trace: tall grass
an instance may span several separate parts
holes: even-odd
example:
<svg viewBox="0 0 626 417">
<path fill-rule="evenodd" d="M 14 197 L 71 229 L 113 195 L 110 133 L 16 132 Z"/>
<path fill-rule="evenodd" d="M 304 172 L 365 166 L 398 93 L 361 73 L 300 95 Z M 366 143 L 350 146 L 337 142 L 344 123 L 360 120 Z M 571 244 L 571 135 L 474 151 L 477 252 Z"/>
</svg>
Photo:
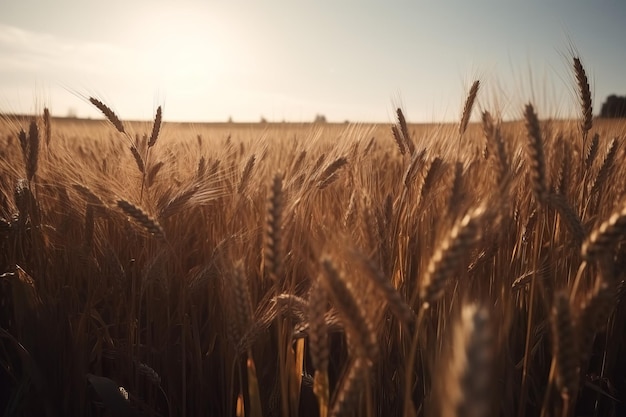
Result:
<svg viewBox="0 0 626 417">
<path fill-rule="evenodd" d="M 410 125 L 399 108 L 395 126 L 267 125 L 262 130 L 230 125 L 192 130 L 169 123 L 159 107 L 152 124 L 124 122 L 106 105 L 93 97 L 91 101 L 113 125 L 70 123 L 51 118 L 48 110 L 34 120 L 4 119 L 0 126 L 0 380 L 0 399 L 6 415 L 91 416 L 109 415 L 372 416 L 623 416 L 626 387 L 624 284 L 626 267 L 625 210 L 626 173 L 623 168 L 625 123 L 592 120 L 589 87 L 580 60 L 572 62 L 581 101 L 581 120 L 551 121 L 532 103 L 519 110 L 522 121 L 503 123 L 492 116 L 498 109 L 483 112 L 480 124 L 470 123 L 473 104 L 480 101 L 478 80 L 472 86 L 459 125 Z M 44 132 L 46 151 L 41 153 L 40 132 Z"/>
</svg>

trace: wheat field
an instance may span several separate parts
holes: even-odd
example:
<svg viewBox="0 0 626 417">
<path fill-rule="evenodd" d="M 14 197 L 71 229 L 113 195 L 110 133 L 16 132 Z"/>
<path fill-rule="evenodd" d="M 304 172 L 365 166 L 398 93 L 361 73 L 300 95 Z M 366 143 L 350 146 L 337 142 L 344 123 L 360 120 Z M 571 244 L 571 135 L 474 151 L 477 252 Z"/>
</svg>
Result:
<svg viewBox="0 0 626 417">
<path fill-rule="evenodd" d="M 152 123 L 127 122 L 97 98 L 89 99 L 109 122 L 53 119 L 47 109 L 35 118 L 4 117 L 0 122 L 0 385 L 4 415 L 57 416 L 620 416 L 626 409 L 625 311 L 626 221 L 625 121 L 593 119 L 591 94 L 583 66 L 576 57 L 571 65 L 581 109 L 577 120 L 552 120 L 531 102 L 519 110 L 520 121 L 500 122 L 496 110 L 475 107 L 481 83 L 471 85 L 457 124 L 411 125 L 400 108 L 394 125 L 304 124 L 197 125 L 169 123 L 159 107 Z"/>
</svg>

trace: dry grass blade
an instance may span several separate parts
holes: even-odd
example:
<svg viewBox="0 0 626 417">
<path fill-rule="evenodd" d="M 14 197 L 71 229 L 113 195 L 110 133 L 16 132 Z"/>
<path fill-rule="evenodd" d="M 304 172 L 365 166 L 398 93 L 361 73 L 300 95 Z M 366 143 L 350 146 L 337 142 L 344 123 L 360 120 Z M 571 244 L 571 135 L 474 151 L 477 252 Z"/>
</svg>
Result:
<svg viewBox="0 0 626 417">
<path fill-rule="evenodd" d="M 473 82 L 467 97 L 465 103 L 463 110 L 460 124 L 459 129 L 459 134 L 462 136 L 465 132 L 467 128 L 470 118 L 472 110 L 480 85 L 479 79 Z"/>
<path fill-rule="evenodd" d="M 86 208 L 85 219 L 85 231 L 84 244 L 85 248 L 91 248 L 93 240 L 94 228 L 94 205 L 88 204 Z"/>
<path fill-rule="evenodd" d="M 583 136 L 583 142 L 592 126 L 593 118 L 592 120 L 593 115 L 591 94 L 587 76 L 583 66 L 579 58 L 574 56 L 573 61 L 575 75 L 578 86 L 582 117 L 580 126 Z"/>
<path fill-rule="evenodd" d="M 540 124 L 532 104 L 527 104 L 525 108 L 525 121 L 527 132 L 528 141 L 527 152 L 527 159 L 530 166 L 530 173 L 533 192 L 538 202 L 543 203 L 547 195 L 545 161 Z"/>
<path fill-rule="evenodd" d="M 556 295 L 552 313 L 553 352 L 557 365 L 557 385 L 561 393 L 571 396 L 576 395 L 576 391 L 578 382 L 578 368 L 579 358 L 578 342 L 575 331 L 569 299 L 566 293 L 561 292 Z"/>
<path fill-rule="evenodd" d="M 442 241 L 429 261 L 426 272 L 419 286 L 420 296 L 421 300 L 427 305 L 431 305 L 435 302 L 443 295 L 445 287 L 452 276 L 460 264 L 466 252 L 480 236 L 480 231 L 485 210 L 485 206 L 480 206 L 467 214 L 454 225 L 446 239 Z"/>
<path fill-rule="evenodd" d="M 156 220 L 151 217 L 143 210 L 137 206 L 125 200 L 118 200 L 117 203 L 118 207 L 126 214 L 133 219 L 147 231 L 152 234 L 163 239 L 165 236 L 164 232 L 160 224 Z"/>
<path fill-rule="evenodd" d="M 158 138 L 161 127 L 162 119 L 162 109 L 160 105 L 157 109 L 150 138 L 147 145 L 149 148 L 155 145 L 156 142 Z"/>
<path fill-rule="evenodd" d="M 103 114 L 117 130 L 121 133 L 125 133 L 125 129 L 123 124 L 120 118 L 116 115 L 114 111 L 102 102 L 94 97 L 90 97 L 89 100 L 95 107 L 103 113 Z"/>
</svg>

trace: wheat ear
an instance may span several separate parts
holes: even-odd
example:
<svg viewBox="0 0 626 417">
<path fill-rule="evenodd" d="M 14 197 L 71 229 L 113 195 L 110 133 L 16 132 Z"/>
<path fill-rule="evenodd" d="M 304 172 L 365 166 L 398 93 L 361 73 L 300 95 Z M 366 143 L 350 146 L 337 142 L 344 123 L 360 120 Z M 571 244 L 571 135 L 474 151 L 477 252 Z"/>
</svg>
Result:
<svg viewBox="0 0 626 417">
<path fill-rule="evenodd" d="M 480 206 L 467 214 L 454 225 L 449 234 L 439 245 L 430 259 L 426 272 L 419 286 L 420 297 L 425 306 L 431 305 L 435 302 L 443 295 L 445 287 L 453 274 L 460 265 L 462 259 L 467 250 L 477 241 L 480 235 L 480 229 L 483 223 L 482 220 L 485 213 L 485 206 Z"/>
<path fill-rule="evenodd" d="M 43 115 L 44 130 L 45 136 L 46 146 L 48 146 L 49 148 L 51 137 L 51 118 L 50 113 L 48 108 L 44 108 Z"/>
<path fill-rule="evenodd" d="M 334 397 L 330 414 L 330 417 L 340 417 L 349 414 L 354 408 L 359 399 L 359 395 L 363 385 L 363 379 L 369 377 L 369 371 L 372 366 L 364 360 L 357 357 L 349 366 L 342 379 Z"/>
<path fill-rule="evenodd" d="M 37 170 L 38 165 L 39 147 L 40 140 L 39 135 L 39 130 L 35 121 L 31 121 L 29 128 L 27 149 L 28 151 L 26 168 L 27 178 L 29 182 L 32 180 Z"/>
<path fill-rule="evenodd" d="M 415 146 L 412 140 L 409 132 L 407 123 L 404 115 L 401 109 L 399 107 L 396 112 L 397 114 L 399 129 L 402 136 L 403 141 L 406 148 L 412 156 L 415 152 Z"/>
<path fill-rule="evenodd" d="M 608 178 L 611 171 L 613 167 L 617 152 L 617 141 L 614 137 L 609 144 L 601 165 L 597 175 L 591 187 L 590 195 L 592 195 L 599 191 L 600 188 L 605 182 Z"/>
<path fill-rule="evenodd" d="M 616 304 L 615 287 L 611 280 L 607 280 L 600 276 L 596 281 L 594 287 L 584 300 L 578 312 L 578 316 L 577 325 L 581 343 L 580 350 L 583 360 L 583 364 L 587 361 L 591 354 L 595 337 L 606 325 L 610 315 Z"/>
<path fill-rule="evenodd" d="M 544 203 L 547 194 L 545 162 L 540 124 L 532 104 L 527 104 L 525 108 L 525 121 L 527 132 L 528 143 L 527 150 L 527 159 L 530 165 L 530 172 L 533 191 L 535 197 L 539 203 Z"/>
<path fill-rule="evenodd" d="M 89 100 L 98 110 L 100 110 L 113 126 L 121 133 L 125 133 L 125 129 L 123 124 L 120 118 L 116 115 L 114 111 L 102 102 L 94 97 L 90 97 Z"/>
<path fill-rule="evenodd" d="M 158 237 L 164 238 L 165 236 L 164 232 L 160 224 L 156 220 L 151 217 L 143 210 L 139 207 L 125 200 L 118 200 L 117 203 L 118 207 L 126 214 L 133 219 L 146 230 L 150 233 Z"/>
<path fill-rule="evenodd" d="M 583 143 L 584 143 L 589 131 L 592 127 L 592 102 L 590 88 L 585 70 L 579 58 L 574 56 L 573 61 L 575 75 L 578 86 L 582 117 L 580 126 L 583 137 Z"/>
<path fill-rule="evenodd" d="M 547 205 L 555 209 L 558 213 L 577 243 L 578 244 L 582 243 L 586 235 L 583 225 L 578 215 L 573 207 L 572 207 L 564 196 L 560 194 L 549 194 L 546 198 Z"/>
<path fill-rule="evenodd" d="M 160 105 L 157 109 L 150 138 L 147 144 L 149 148 L 155 145 L 156 142 L 158 138 L 161 127 L 162 119 L 162 109 Z"/>
<path fill-rule="evenodd" d="M 242 175 L 237 190 L 237 194 L 242 194 L 244 191 L 251 177 L 252 171 L 255 165 L 256 157 L 254 154 L 249 157 L 243 170 Z"/>
<path fill-rule="evenodd" d="M 273 178 L 267 205 L 266 216 L 265 238 L 264 251 L 264 261 L 266 270 L 271 278 L 276 281 L 281 277 L 281 237 L 282 216 L 283 202 L 283 187 L 282 174 L 278 173 Z"/>
<path fill-rule="evenodd" d="M 395 142 L 401 155 L 405 155 L 406 153 L 406 148 L 403 139 L 399 130 L 397 126 L 396 125 L 392 125 L 392 134 Z"/>
<path fill-rule="evenodd" d="M 227 296 L 227 310 L 231 313 L 228 319 L 229 326 L 228 331 L 228 336 L 235 346 L 239 346 L 250 327 L 252 320 L 252 305 L 249 285 L 242 260 L 239 260 L 234 266 L 231 280 L 224 283 Z"/>
<path fill-rule="evenodd" d="M 493 382 L 494 344 L 493 332 L 488 311 L 473 304 L 463 306 L 461 317 L 455 327 L 453 337 L 453 352 L 450 382 L 458 388 L 450 393 L 452 398 L 447 397 L 439 399 L 443 409 L 443 416 L 474 417 L 490 415 Z M 447 390 L 451 389 L 448 385 Z"/>
<path fill-rule="evenodd" d="M 626 235 L 626 204 L 618 211 L 613 213 L 607 220 L 602 223 L 592 231 L 582 245 L 581 252 L 583 258 L 589 261 L 597 258 L 601 256 L 611 256 L 615 245 Z"/>
<path fill-rule="evenodd" d="M 345 278 L 343 274 L 338 271 L 333 261 L 328 258 L 323 258 L 322 263 L 325 274 L 321 275 L 323 278 L 321 282 L 325 291 L 330 297 L 335 307 L 340 313 L 347 324 L 346 328 L 350 331 L 351 336 L 351 340 L 355 341 L 355 347 L 359 357 L 363 357 L 372 362 L 378 357 L 379 348 L 376 333 L 371 319 L 360 303 L 356 295 L 356 291 L 353 287 L 351 282 Z"/>
<path fill-rule="evenodd" d="M 599 149 L 599 134 L 593 134 L 592 140 L 586 153 L 585 152 L 584 165 L 588 171 L 592 166 Z"/>
<path fill-rule="evenodd" d="M 459 127 L 459 135 L 462 136 L 465 132 L 467 128 L 471 114 L 472 110 L 480 85 L 479 79 L 473 82 L 467 97 L 465 103 L 462 114 L 461 121 Z"/>
<path fill-rule="evenodd" d="M 145 164 L 143 159 L 138 150 L 135 146 L 130 146 L 130 150 L 136 163 L 138 169 L 143 175 L 145 172 Z"/>
<path fill-rule="evenodd" d="M 578 342 L 575 331 L 569 299 L 566 293 L 560 291 L 556 296 L 554 303 L 552 314 L 553 351 L 557 367 L 557 385 L 562 395 L 566 395 L 570 396 L 575 395 L 578 382 L 578 369 L 579 357 Z"/>
<path fill-rule="evenodd" d="M 348 163 L 347 158 L 343 157 L 339 157 L 326 167 L 321 173 L 317 182 L 317 187 L 322 190 L 335 181 L 338 177 L 338 171 Z"/>
<path fill-rule="evenodd" d="M 508 164 L 504 141 L 503 141 L 499 126 L 496 125 L 491 115 L 488 111 L 484 111 L 482 117 L 483 132 L 485 136 L 487 144 L 487 149 L 490 150 L 489 154 L 495 159 L 496 169 L 496 177 L 499 182 L 503 180 L 508 169 Z"/>
<path fill-rule="evenodd" d="M 176 213 L 183 208 L 192 197 L 196 194 L 200 187 L 196 184 L 181 192 L 168 201 L 159 214 L 159 219 L 164 219 L 168 218 Z"/>
</svg>

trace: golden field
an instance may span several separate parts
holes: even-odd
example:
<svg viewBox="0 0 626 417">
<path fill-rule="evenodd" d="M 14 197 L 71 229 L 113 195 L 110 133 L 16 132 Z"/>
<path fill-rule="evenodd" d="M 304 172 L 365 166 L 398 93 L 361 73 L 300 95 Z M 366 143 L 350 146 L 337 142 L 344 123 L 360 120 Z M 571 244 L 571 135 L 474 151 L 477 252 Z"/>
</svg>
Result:
<svg viewBox="0 0 626 417">
<path fill-rule="evenodd" d="M 626 174 L 623 168 L 626 121 L 593 120 L 585 71 L 575 66 L 582 106 L 580 120 L 552 121 L 531 104 L 520 110 L 520 122 L 499 123 L 495 113 L 474 111 L 477 122 L 467 124 L 480 85 L 472 87 L 459 124 L 410 125 L 399 110 L 397 125 L 302 124 L 175 124 L 158 112 L 153 123 L 126 122 L 98 100 L 91 99 L 110 121 L 5 117 L 0 123 L 0 379 L 5 415 L 294 416 L 619 416 L 626 400 L 625 298 Z"/>
</svg>

